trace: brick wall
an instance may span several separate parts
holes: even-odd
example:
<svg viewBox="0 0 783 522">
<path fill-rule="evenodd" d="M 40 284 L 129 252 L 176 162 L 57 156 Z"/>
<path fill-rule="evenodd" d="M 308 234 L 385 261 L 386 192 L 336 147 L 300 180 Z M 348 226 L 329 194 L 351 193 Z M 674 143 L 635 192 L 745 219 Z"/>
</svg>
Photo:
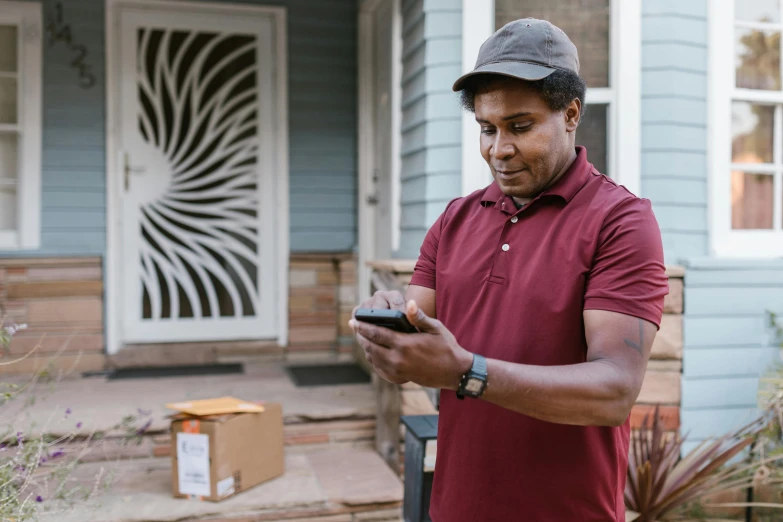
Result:
<svg viewBox="0 0 783 522">
<path fill-rule="evenodd" d="M 290 263 L 289 330 L 289 353 L 302 352 L 329 352 L 350 353 L 353 345 L 353 336 L 347 324 L 353 308 L 356 304 L 356 260 L 351 254 L 319 254 L 317 255 L 292 255 Z"/>
<path fill-rule="evenodd" d="M 0 373 L 33 373 L 49 365 L 77 373 L 101 370 L 106 365 L 114 367 L 130 366 L 213 363 L 230 358 L 259 355 L 282 356 L 285 352 L 318 354 L 351 353 L 354 344 L 353 337 L 347 324 L 356 301 L 356 262 L 352 254 L 321 254 L 317 255 L 292 255 L 290 267 L 289 346 L 281 350 L 274 341 L 209 342 L 197 343 L 159 343 L 125 346 L 118 354 L 107 357 L 104 353 L 103 276 L 101 258 L 0 259 L 0 319 L 6 323 L 28 324 L 28 328 L 18 333 L 11 342 L 10 353 L 2 357 L 3 361 L 21 357 L 35 348 L 33 355 L 12 365 L 0 366 Z"/>
<path fill-rule="evenodd" d="M 0 366 L 0 373 L 32 373 L 48 367 L 75 372 L 100 370 L 104 367 L 103 306 L 103 278 L 100 258 L 56 258 L 52 259 L 0 259 L 0 316 L 7 325 L 14 323 L 28 325 L 27 329 L 21 331 L 14 336 L 10 346 L 10 354 L 4 354 L 3 361 L 17 359 L 32 351 L 30 356 L 14 364 Z"/>
</svg>

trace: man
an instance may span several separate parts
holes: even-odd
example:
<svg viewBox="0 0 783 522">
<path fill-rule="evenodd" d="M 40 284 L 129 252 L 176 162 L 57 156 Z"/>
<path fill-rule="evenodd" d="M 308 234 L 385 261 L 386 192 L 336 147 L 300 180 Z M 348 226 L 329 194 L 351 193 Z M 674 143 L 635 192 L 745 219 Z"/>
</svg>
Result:
<svg viewBox="0 0 783 522">
<path fill-rule="evenodd" d="M 594 169 L 584 148 L 575 147 L 575 133 L 583 112 L 585 85 L 578 74 L 577 49 L 563 32 L 546 21 L 526 19 L 507 24 L 482 45 L 475 70 L 458 79 L 454 87 L 481 127 L 480 148 L 495 180 L 489 187 L 451 202 L 428 232 L 406 296 L 382 291 L 360 306 L 403 310 L 421 333 L 405 334 L 351 320 L 358 340 L 378 375 L 394 383 L 412 382 L 442 389 L 436 471 L 430 513 L 434 522 L 515 521 L 624 521 L 623 495 L 629 444 L 629 413 L 639 393 L 667 290 L 660 232 L 649 201 L 638 198 Z"/>
</svg>

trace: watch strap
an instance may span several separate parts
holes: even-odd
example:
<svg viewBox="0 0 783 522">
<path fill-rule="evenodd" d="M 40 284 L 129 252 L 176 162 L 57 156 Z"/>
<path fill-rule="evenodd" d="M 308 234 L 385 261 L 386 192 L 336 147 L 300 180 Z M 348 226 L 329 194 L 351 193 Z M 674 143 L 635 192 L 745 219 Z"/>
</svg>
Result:
<svg viewBox="0 0 783 522">
<path fill-rule="evenodd" d="M 481 396 L 486 388 L 487 384 L 487 373 L 488 371 L 486 358 L 477 354 L 473 354 L 473 360 L 471 369 L 463 376 L 459 387 L 456 393 L 457 399 L 463 400 L 466 395 L 473 398 L 477 398 Z M 483 381 L 482 391 L 477 394 L 466 391 L 466 386 L 471 379 L 477 379 Z"/>
</svg>

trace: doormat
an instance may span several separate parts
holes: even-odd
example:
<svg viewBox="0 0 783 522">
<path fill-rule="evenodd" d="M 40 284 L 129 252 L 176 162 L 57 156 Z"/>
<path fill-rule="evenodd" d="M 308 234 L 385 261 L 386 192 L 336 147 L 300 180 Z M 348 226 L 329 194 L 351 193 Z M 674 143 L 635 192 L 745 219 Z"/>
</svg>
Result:
<svg viewBox="0 0 783 522">
<path fill-rule="evenodd" d="M 238 374 L 244 374 L 244 366 L 240 363 L 228 363 L 226 364 L 190 365 L 172 366 L 148 367 L 133 367 L 112 369 L 107 372 L 106 376 L 108 380 L 134 379 L 178 377 Z"/>
<path fill-rule="evenodd" d="M 286 369 L 293 383 L 298 387 L 371 383 L 371 376 L 359 365 L 355 363 L 344 363 L 342 364 L 312 365 L 306 365 L 288 366 Z"/>
</svg>

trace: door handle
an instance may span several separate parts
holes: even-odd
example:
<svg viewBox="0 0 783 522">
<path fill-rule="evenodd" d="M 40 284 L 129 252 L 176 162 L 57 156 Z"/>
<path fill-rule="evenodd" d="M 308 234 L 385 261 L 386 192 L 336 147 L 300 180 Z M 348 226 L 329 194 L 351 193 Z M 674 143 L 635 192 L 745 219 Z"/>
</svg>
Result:
<svg viewBox="0 0 783 522">
<path fill-rule="evenodd" d="M 130 173 L 139 174 L 144 173 L 146 169 L 142 167 L 131 167 L 127 151 L 124 155 L 124 185 L 125 191 L 128 191 L 129 187 Z"/>
</svg>

